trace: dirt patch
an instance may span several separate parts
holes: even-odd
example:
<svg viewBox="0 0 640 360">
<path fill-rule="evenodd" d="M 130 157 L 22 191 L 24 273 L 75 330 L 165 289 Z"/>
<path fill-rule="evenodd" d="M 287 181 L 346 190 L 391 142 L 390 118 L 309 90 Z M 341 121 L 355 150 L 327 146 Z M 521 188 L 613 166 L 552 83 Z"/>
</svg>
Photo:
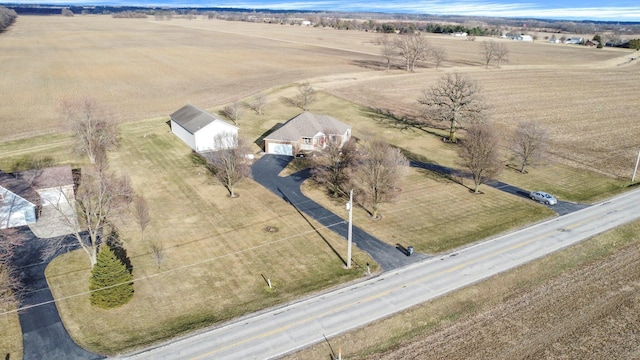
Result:
<svg viewBox="0 0 640 360">
<path fill-rule="evenodd" d="M 602 359 L 608 358 L 627 359 L 640 357 L 640 323 L 637 315 L 640 311 L 640 282 L 638 278 L 640 271 L 639 244 L 625 248 L 606 258 L 562 275 L 530 291 L 521 293 L 502 303 L 475 316 L 471 316 L 404 343 L 388 352 L 369 357 L 369 359 L 416 359 L 421 358 L 444 359 L 521 359 L 525 358 Z"/>
</svg>

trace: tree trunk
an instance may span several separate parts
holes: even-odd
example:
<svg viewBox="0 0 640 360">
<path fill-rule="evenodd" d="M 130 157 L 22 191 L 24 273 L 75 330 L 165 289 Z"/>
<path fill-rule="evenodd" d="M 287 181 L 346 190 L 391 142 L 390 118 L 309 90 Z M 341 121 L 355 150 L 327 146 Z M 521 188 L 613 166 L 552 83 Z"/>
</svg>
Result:
<svg viewBox="0 0 640 360">
<path fill-rule="evenodd" d="M 451 123 L 449 140 L 451 141 L 449 142 L 455 143 L 457 142 L 456 135 L 456 121 L 452 119 Z"/>
<path fill-rule="evenodd" d="M 524 172 L 526 164 L 524 161 L 521 167 L 520 172 L 524 174 Z"/>
</svg>

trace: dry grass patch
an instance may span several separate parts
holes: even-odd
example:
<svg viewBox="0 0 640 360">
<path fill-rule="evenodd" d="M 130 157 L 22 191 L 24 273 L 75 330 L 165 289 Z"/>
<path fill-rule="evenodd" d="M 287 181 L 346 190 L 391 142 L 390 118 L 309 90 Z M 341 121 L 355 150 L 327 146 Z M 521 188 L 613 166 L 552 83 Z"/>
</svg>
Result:
<svg viewBox="0 0 640 360">
<path fill-rule="evenodd" d="M 8 359 L 21 359 L 23 355 L 22 336 L 21 328 L 17 312 L 9 312 L 4 314 L 0 314 L 0 354 L 4 356 Z"/>
<path fill-rule="evenodd" d="M 640 84 L 634 80 L 640 69 L 638 63 L 626 66 L 614 66 L 604 65 L 600 68 L 588 69 L 570 67 L 522 68 L 508 68 L 490 71 L 470 68 L 465 71 L 482 86 L 485 99 L 491 107 L 491 118 L 503 132 L 506 146 L 509 140 L 511 131 L 521 122 L 535 119 L 550 129 L 552 162 L 588 170 L 609 176 L 630 179 L 637 154 L 637 145 L 633 142 L 640 134 L 640 123 L 634 120 L 634 108 L 640 88 Z M 390 75 L 351 81 L 327 83 L 322 85 L 325 90 L 335 95 L 363 106 L 392 112 L 400 116 L 419 116 L 421 110 L 416 100 L 420 95 L 421 90 L 433 84 L 443 73 L 426 71 L 422 73 Z M 422 150 L 410 150 L 423 155 Z M 429 158 L 438 157 L 425 154 Z"/>
<path fill-rule="evenodd" d="M 403 182 L 401 194 L 395 202 L 382 205 L 380 210 L 381 220 L 373 221 L 367 212 L 360 208 L 355 208 L 353 215 L 354 224 L 384 241 L 393 245 L 399 243 L 405 246 L 412 245 L 418 252 L 437 253 L 449 250 L 553 216 L 554 212 L 550 209 L 485 186 L 480 188 L 485 194 L 473 194 L 465 187 L 422 170 L 412 169 L 407 179 Z M 303 193 L 340 216 L 347 217 L 343 199 L 330 199 L 324 190 L 310 181 L 306 181 L 303 187 Z"/>
<path fill-rule="evenodd" d="M 47 269 L 47 277 L 55 298 L 60 300 L 58 307 L 66 327 L 77 342 L 93 351 L 110 354 L 142 346 L 270 306 L 287 302 L 309 293 L 362 277 L 366 269 L 345 270 L 342 259 L 333 252 L 346 253 L 346 241 L 311 219 L 304 219 L 288 204 L 249 179 L 238 187 L 239 198 L 229 199 L 225 189 L 214 181 L 201 164 L 194 160 L 190 149 L 172 134 L 163 118 L 122 125 L 123 136 L 120 150 L 111 156 L 111 169 L 130 175 L 135 189 L 144 194 L 149 204 L 152 221 L 144 234 L 147 241 L 161 241 L 165 249 L 164 261 L 159 268 L 132 220 L 118 224 L 134 269 L 135 295 L 131 302 L 116 310 L 97 310 L 90 306 L 87 293 L 89 274 L 88 260 L 82 252 L 74 252 L 55 259 Z M 357 251 L 355 258 L 358 263 L 374 263 L 367 255 Z M 263 275 L 271 280 L 277 290 L 268 292 Z M 277 228 L 278 232 L 266 231 L 267 226 Z"/>
<path fill-rule="evenodd" d="M 428 357 L 466 359 L 471 352 L 480 358 L 516 358 L 533 357 L 572 358 L 635 357 L 637 340 L 637 315 L 638 284 L 634 274 L 638 267 L 637 258 L 640 222 L 635 222 L 624 226 L 477 284 L 449 294 L 394 316 L 375 322 L 357 330 L 329 339 L 333 349 L 342 348 L 344 359 L 410 359 Z M 325 342 L 288 356 L 284 359 L 318 359 L 330 356 L 330 350 Z"/>
</svg>

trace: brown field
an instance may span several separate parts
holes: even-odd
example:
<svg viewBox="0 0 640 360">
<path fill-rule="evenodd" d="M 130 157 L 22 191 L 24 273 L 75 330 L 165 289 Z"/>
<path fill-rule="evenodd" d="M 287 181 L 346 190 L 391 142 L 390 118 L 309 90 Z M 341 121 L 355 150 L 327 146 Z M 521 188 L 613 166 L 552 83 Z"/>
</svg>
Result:
<svg viewBox="0 0 640 360">
<path fill-rule="evenodd" d="M 47 274 L 55 297 L 67 299 L 57 303 L 66 326 L 79 344 L 106 354 L 140 346 L 263 307 L 285 302 L 307 293 L 362 276 L 360 272 L 344 272 L 331 248 L 344 245 L 342 239 L 299 216 L 292 208 L 251 180 L 240 186 L 240 198 L 230 202 L 221 186 L 212 182 L 200 165 L 191 161 L 189 149 L 171 135 L 165 123 L 169 114 L 188 102 L 215 111 L 234 99 L 243 100 L 260 91 L 269 94 L 272 104 L 266 117 L 249 114 L 240 123 L 241 131 L 255 139 L 274 126 L 298 112 L 277 100 L 296 91 L 291 83 L 307 80 L 323 93 L 312 111 L 327 113 L 354 125 L 354 131 L 376 131 L 394 144 L 439 164 L 457 166 L 455 148 L 440 141 L 438 128 L 428 133 L 412 128 L 402 128 L 371 110 L 389 110 L 399 115 L 415 116 L 419 111 L 416 101 L 421 89 L 449 71 L 462 71 L 481 83 L 494 120 L 506 133 L 523 120 L 536 119 L 551 127 L 554 158 L 549 166 L 532 170 L 526 177 L 506 170 L 500 179 L 521 186 L 543 186 L 566 199 L 589 201 L 620 190 L 627 182 L 601 176 L 605 172 L 628 179 L 636 157 L 640 127 L 637 114 L 639 60 L 631 61 L 629 50 L 593 49 L 537 42 L 533 44 L 509 42 L 510 62 L 501 69 L 482 67 L 478 41 L 428 35 L 431 43 L 446 48 L 450 58 L 439 71 L 428 63 L 412 74 L 396 69 L 385 73 L 375 40 L 379 36 L 373 33 L 200 19 L 157 22 L 149 19 L 114 19 L 108 16 L 44 17 L 22 16 L 0 39 L 0 129 L 0 169 L 7 170 L 21 156 L 53 155 L 58 162 L 82 165 L 82 161 L 68 156 L 69 138 L 57 108 L 61 97 L 90 95 L 112 111 L 122 123 L 122 148 L 110 160 L 114 170 L 128 170 L 136 189 L 143 189 L 153 209 L 154 222 L 145 236 L 162 239 L 171 251 L 161 269 L 155 266 L 133 223 L 121 225 L 135 267 L 136 295 L 131 303 L 113 313 L 93 310 L 85 294 L 89 270 L 82 254 L 75 252 L 53 262 Z M 393 244 L 393 223 L 418 237 L 427 232 L 448 230 L 447 215 L 467 211 L 468 227 L 459 227 L 456 244 L 441 244 L 446 235 L 419 243 L 420 249 L 435 252 L 524 224 L 524 218 L 537 219 L 550 215 L 536 205 L 488 189 L 490 196 L 468 202 L 465 188 L 413 172 L 398 203 L 385 205 L 384 221 L 367 225 Z M 440 208 L 442 217 L 413 228 L 399 220 Z M 280 292 L 266 293 L 261 273 L 277 279 Z M 274 237 L 262 231 L 266 225 L 274 225 L 283 230 Z M 316 188 L 305 189 L 316 198 L 324 197 Z M 105 328 L 111 329 L 109 345 L 104 343 Z M 328 207 L 344 207 L 322 198 Z M 366 222 L 365 213 L 357 213 L 356 220 Z M 300 247 L 300 234 L 311 234 Z M 99 320 L 88 324 L 84 318 L 91 316 Z M 361 261 L 369 261 L 365 254 L 356 254 Z M 410 200 L 422 200 L 415 208 Z M 133 321 L 118 321 L 125 316 Z"/>
<path fill-rule="evenodd" d="M 393 360 L 427 359 L 639 359 L 640 324 L 638 317 L 640 295 L 638 277 L 640 270 L 640 221 L 629 224 L 513 270 L 418 306 L 400 314 L 369 324 L 355 331 L 328 340 L 335 351 L 342 350 L 343 359 Z M 287 360 L 300 360 L 329 358 L 330 348 L 325 342 L 286 357 Z"/>
</svg>

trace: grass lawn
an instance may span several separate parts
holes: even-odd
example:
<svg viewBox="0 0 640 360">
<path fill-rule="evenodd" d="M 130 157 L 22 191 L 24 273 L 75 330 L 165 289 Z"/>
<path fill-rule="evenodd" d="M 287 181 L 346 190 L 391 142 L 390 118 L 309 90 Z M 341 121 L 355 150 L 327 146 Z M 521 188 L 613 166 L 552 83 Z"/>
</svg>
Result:
<svg viewBox="0 0 640 360">
<path fill-rule="evenodd" d="M 434 176 L 431 172 L 412 168 L 403 185 L 401 195 L 392 203 L 383 204 L 380 211 L 382 219 L 373 221 L 367 212 L 358 207 L 354 208 L 353 218 L 354 224 L 390 244 L 412 245 L 417 251 L 431 253 L 443 252 L 545 219 L 553 216 L 554 212 L 548 208 L 485 186 L 481 187 L 483 194 L 473 194 L 465 187 L 451 181 Z M 324 189 L 317 186 L 311 181 L 306 181 L 303 188 L 305 194 L 337 214 L 346 216 L 343 199 L 336 200 L 328 198 Z"/>
<path fill-rule="evenodd" d="M 23 354 L 21 329 L 19 321 L 19 315 L 15 312 L 0 313 L 0 356 L 4 356 L 7 359 L 21 359 Z"/>
<path fill-rule="evenodd" d="M 145 232 L 145 238 L 161 241 L 165 249 L 164 263 L 157 267 L 146 243 L 140 241 L 140 233 L 130 215 L 124 213 L 118 224 L 134 269 L 136 295 L 130 303 L 110 311 L 91 308 L 87 294 L 89 274 L 88 259 L 79 251 L 55 259 L 47 269 L 47 276 L 65 326 L 80 345 L 98 353 L 113 354 L 141 347 L 241 315 L 295 299 L 306 294 L 362 277 L 365 269 L 343 270 L 343 264 L 346 242 L 312 220 L 304 218 L 286 203 L 249 179 L 238 187 L 239 198 L 229 199 L 225 189 L 213 179 L 187 146 L 171 133 L 166 117 L 121 124 L 122 135 L 120 151 L 111 154 L 111 169 L 130 176 L 135 189 L 146 197 L 151 209 L 152 222 Z M 468 244 L 552 216 L 548 208 L 483 186 L 484 195 L 471 195 L 465 187 L 426 171 L 412 170 L 402 187 L 402 195 L 393 203 L 384 205 L 381 210 L 382 220 L 372 222 L 361 208 L 354 211 L 354 224 L 392 244 L 413 245 L 417 251 L 437 253 Z M 352 125 L 356 136 L 367 132 L 379 134 L 393 144 L 435 163 L 452 166 L 456 164 L 456 147 L 441 141 L 437 132 L 397 126 L 375 112 L 321 92 L 311 108 L 312 112 L 331 115 Z M 295 84 L 267 91 L 270 102 L 263 117 L 247 111 L 239 122 L 240 134 L 255 140 L 254 151 L 260 153 L 260 138 L 276 125 L 298 114 L 300 110 L 287 105 L 283 98 L 296 94 Z M 33 157 L 51 155 L 57 160 L 68 159 L 66 144 L 70 143 L 68 136 L 55 135 L 58 145 L 45 137 L 9 142 L 2 146 L 4 166 L 9 166 L 27 155 Z M 339 215 L 346 216 L 344 200 L 334 201 L 308 182 L 304 188 L 308 195 Z M 593 186 L 606 182 L 607 178 L 592 176 L 578 183 Z M 374 263 L 366 254 L 356 251 L 353 256 L 357 263 Z M 526 175 L 533 185 L 543 186 L 535 180 L 545 178 Z M 276 290 L 268 289 L 265 278 L 270 279 Z M 581 186 L 570 186 L 569 191 L 582 192 Z M 83 164 L 78 160 L 70 160 L 73 165 Z M 221 109 L 208 109 L 215 113 Z"/>
<path fill-rule="evenodd" d="M 290 301 L 309 293 L 363 277 L 365 269 L 344 270 L 343 258 L 346 254 L 346 241 L 313 221 L 300 216 L 291 206 L 249 179 L 238 187 L 239 198 L 229 199 L 226 192 L 192 156 L 190 149 L 171 133 L 163 118 L 122 125 L 122 141 L 120 150 L 111 156 L 111 170 L 129 174 L 135 189 L 146 197 L 150 207 L 152 222 L 145 232 L 145 239 L 161 241 L 165 249 L 165 261 L 158 268 L 145 243 L 140 240 L 140 232 L 126 213 L 119 222 L 119 228 L 132 262 L 135 281 L 135 296 L 131 302 L 118 309 L 104 310 L 91 307 L 88 300 L 89 262 L 84 253 L 77 251 L 57 258 L 48 266 L 46 274 L 55 298 L 59 299 L 58 308 L 65 325 L 72 336 L 80 345 L 98 353 L 111 354 L 142 346 L 270 306 Z M 366 254 L 356 251 L 354 259 L 359 263 L 374 263 Z M 276 290 L 268 289 L 266 279 L 270 279 Z M 269 226 L 278 231 L 266 231 Z"/>
</svg>

